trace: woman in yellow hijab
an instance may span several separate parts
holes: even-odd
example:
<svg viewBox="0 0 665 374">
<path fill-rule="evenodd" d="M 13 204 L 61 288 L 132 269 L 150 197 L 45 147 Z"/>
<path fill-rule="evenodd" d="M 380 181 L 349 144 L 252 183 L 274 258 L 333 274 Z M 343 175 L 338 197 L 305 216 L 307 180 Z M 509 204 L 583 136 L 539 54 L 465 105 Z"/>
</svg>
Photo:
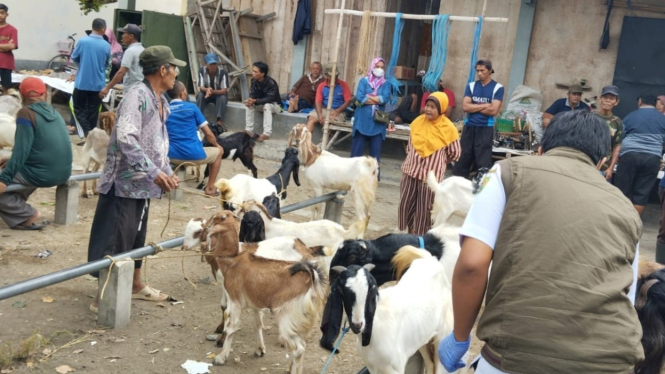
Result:
<svg viewBox="0 0 665 374">
<path fill-rule="evenodd" d="M 403 175 L 400 186 L 399 229 L 417 235 L 424 235 L 431 227 L 431 211 L 434 195 L 426 183 L 428 172 L 433 170 L 438 182 L 442 180 L 448 163 L 459 159 L 461 152 L 458 130 L 444 114 L 448 106 L 448 96 L 442 92 L 433 92 L 426 101 L 424 113 L 415 119 L 410 126 L 410 138 L 406 158 L 401 168 Z"/>
</svg>

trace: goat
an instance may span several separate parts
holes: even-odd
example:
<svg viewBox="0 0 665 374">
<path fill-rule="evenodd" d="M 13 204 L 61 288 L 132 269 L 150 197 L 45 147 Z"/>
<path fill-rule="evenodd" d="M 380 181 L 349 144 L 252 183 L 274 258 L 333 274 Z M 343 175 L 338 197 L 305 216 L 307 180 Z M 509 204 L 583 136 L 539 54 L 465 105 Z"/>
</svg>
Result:
<svg viewBox="0 0 665 374">
<path fill-rule="evenodd" d="M 217 142 L 224 150 L 222 157 L 222 159 L 230 159 L 233 161 L 240 159 L 243 165 L 251 172 L 253 177 L 257 178 L 258 174 L 257 169 L 253 162 L 254 156 L 254 147 L 258 138 L 259 134 L 252 135 L 246 131 L 238 131 L 223 138 L 220 134 L 216 138 Z M 197 187 L 197 189 L 203 189 L 207 180 L 205 179 L 209 177 L 209 171 L 207 165 L 205 165 L 204 177 L 200 184 Z M 211 146 L 207 141 L 203 142 L 204 147 Z"/>
<path fill-rule="evenodd" d="M 331 189 L 352 191 L 357 219 L 363 219 L 369 217 L 371 206 L 374 201 L 378 180 L 378 164 L 375 158 L 369 157 L 343 158 L 324 150 L 312 144 L 311 135 L 305 124 L 296 124 L 289 135 L 289 148 L 294 144 L 299 151 L 299 157 L 305 168 L 305 174 L 310 181 L 316 196 L 322 196 L 324 189 Z M 322 214 L 319 203 L 313 207 L 313 219 L 320 219 Z"/>
<path fill-rule="evenodd" d="M 5 147 L 9 147 L 13 148 L 15 139 L 16 125 L 16 116 L 22 105 L 21 96 L 19 92 L 14 89 L 10 89 L 7 94 L 0 96 L 0 148 Z"/>
<path fill-rule="evenodd" d="M 634 374 L 655 374 L 664 373 L 665 367 L 665 266 L 647 261 L 640 261 L 639 266 L 639 274 L 637 286 L 635 307 L 642 327 L 643 333 L 641 340 L 646 359 L 635 366 Z"/>
<path fill-rule="evenodd" d="M 82 164 L 84 173 L 99 171 L 100 167 L 105 163 L 107 156 L 107 151 L 111 133 L 115 125 L 115 113 L 111 111 L 107 111 L 99 114 L 99 126 L 90 131 L 87 136 L 82 151 Z M 92 191 L 88 191 L 87 180 L 83 180 L 83 187 L 81 191 L 81 197 L 87 198 L 93 195 L 98 195 L 97 184 L 97 180 L 93 179 L 91 183 L 92 187 Z"/>
<path fill-rule="evenodd" d="M 291 353 L 290 373 L 294 374 L 303 372 L 303 361 L 307 335 L 314 325 L 319 316 L 319 311 L 325 290 L 325 276 L 315 264 L 307 260 L 293 261 L 284 261 L 262 258 L 251 252 L 239 252 L 237 221 L 229 211 L 218 213 L 215 222 L 208 234 L 209 242 L 214 241 L 214 260 L 222 277 L 226 303 L 222 308 L 227 315 L 222 336 L 223 346 L 222 352 L 214 358 L 213 364 L 222 365 L 226 362 L 232 347 L 234 333 L 239 329 L 240 318 L 243 308 L 249 307 L 255 310 L 268 309 L 275 313 L 278 321 L 280 340 Z M 259 346 L 255 354 L 262 356 L 266 352 L 260 327 L 257 336 Z"/>
<path fill-rule="evenodd" d="M 262 203 L 268 212 L 272 217 L 279 218 L 281 219 L 280 202 L 279 197 L 275 194 L 268 196 L 264 197 Z"/>
<path fill-rule="evenodd" d="M 372 274 L 380 286 L 387 282 L 395 280 L 394 273 L 392 269 L 391 261 L 397 251 L 404 246 L 409 245 L 422 248 L 438 259 L 442 263 L 451 283 L 455 265 L 461 249 L 459 242 L 459 227 L 440 225 L 430 230 L 422 237 L 410 234 L 388 234 L 373 240 L 345 240 L 339 247 L 331 261 L 331 268 L 337 266 L 344 266 L 374 264 Z M 331 283 L 335 280 L 337 273 L 330 271 L 329 276 Z"/>
<path fill-rule="evenodd" d="M 453 319 L 451 285 L 440 262 L 426 252 L 414 247 L 408 246 L 399 250 L 392 262 L 401 274 L 406 267 L 411 267 L 394 286 L 379 290 L 378 285 L 371 273 L 374 265 L 368 264 L 363 266 L 353 265 L 347 267 L 337 266 L 332 269 L 340 275 L 331 285 L 331 291 L 325 307 L 321 329 L 323 333 L 320 343 L 325 349 L 335 341 L 345 311 L 352 331 L 356 334 L 360 334 L 356 341 L 356 347 L 370 373 L 404 373 L 407 362 L 411 356 L 418 352 L 423 356 L 427 373 L 441 373 L 436 352 L 439 342 L 453 330 Z"/>
<path fill-rule="evenodd" d="M 451 216 L 456 213 L 461 213 L 464 217 L 468 212 L 474 199 L 473 190 L 473 183 L 467 179 L 453 176 L 446 178 L 439 184 L 433 171 L 429 171 L 427 179 L 428 186 L 434 193 L 434 199 L 431 212 L 433 228 L 446 223 Z"/>
<path fill-rule="evenodd" d="M 291 174 L 296 185 L 300 186 L 297 169 L 298 166 L 294 163 L 294 157 L 293 153 L 287 150 L 278 171 L 270 177 L 262 179 L 256 179 L 244 174 L 238 174 L 230 179 L 221 178 L 215 182 L 215 186 L 220 192 L 220 198 L 224 209 L 235 211 L 239 210 L 244 202 L 250 200 L 259 201 L 263 201 L 265 197 L 269 196 L 273 194 L 280 197 L 280 201 L 284 200 L 286 196 L 286 190 Z M 281 188 L 278 191 L 278 184 Z"/>
</svg>

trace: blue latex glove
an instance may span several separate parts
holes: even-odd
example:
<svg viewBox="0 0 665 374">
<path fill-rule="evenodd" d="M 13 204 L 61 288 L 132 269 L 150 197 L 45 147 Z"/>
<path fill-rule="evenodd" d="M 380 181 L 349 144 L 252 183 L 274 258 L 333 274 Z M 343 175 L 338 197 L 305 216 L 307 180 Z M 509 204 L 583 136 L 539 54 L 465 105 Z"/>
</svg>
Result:
<svg viewBox="0 0 665 374">
<path fill-rule="evenodd" d="M 470 338 L 463 342 L 458 342 L 455 338 L 453 333 L 452 333 L 441 341 L 438 348 L 438 352 L 439 360 L 447 371 L 451 373 L 466 366 L 466 365 L 461 359 L 468 350 L 470 345 Z"/>
</svg>

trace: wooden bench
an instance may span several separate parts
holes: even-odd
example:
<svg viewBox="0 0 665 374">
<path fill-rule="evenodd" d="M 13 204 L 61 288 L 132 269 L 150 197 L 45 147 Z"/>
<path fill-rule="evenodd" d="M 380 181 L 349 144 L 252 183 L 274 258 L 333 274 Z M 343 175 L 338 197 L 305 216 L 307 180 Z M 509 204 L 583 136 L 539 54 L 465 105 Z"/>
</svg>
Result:
<svg viewBox="0 0 665 374">
<path fill-rule="evenodd" d="M 326 150 L 330 150 L 336 145 L 349 138 L 352 133 L 352 125 L 346 121 L 344 122 L 331 121 L 329 124 L 329 128 L 331 136 L 329 141 L 326 146 Z M 406 130 L 397 129 L 394 131 L 388 131 L 386 137 L 388 139 L 394 139 L 404 141 L 404 146 L 406 149 L 410 135 L 410 131 Z M 343 133 L 347 134 L 342 135 Z"/>
</svg>

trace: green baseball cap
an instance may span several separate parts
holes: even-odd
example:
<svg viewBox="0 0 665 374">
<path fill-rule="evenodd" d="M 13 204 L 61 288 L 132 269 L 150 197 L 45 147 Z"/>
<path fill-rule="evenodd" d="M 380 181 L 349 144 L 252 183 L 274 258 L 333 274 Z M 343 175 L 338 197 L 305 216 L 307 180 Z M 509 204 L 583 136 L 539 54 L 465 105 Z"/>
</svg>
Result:
<svg viewBox="0 0 665 374">
<path fill-rule="evenodd" d="M 167 46 L 158 45 L 156 46 L 152 46 L 147 48 L 141 53 L 139 57 L 141 64 L 144 68 L 147 67 L 160 66 L 167 63 L 176 66 L 184 67 L 187 64 L 183 61 L 175 58 L 173 54 L 171 49 Z"/>
</svg>

